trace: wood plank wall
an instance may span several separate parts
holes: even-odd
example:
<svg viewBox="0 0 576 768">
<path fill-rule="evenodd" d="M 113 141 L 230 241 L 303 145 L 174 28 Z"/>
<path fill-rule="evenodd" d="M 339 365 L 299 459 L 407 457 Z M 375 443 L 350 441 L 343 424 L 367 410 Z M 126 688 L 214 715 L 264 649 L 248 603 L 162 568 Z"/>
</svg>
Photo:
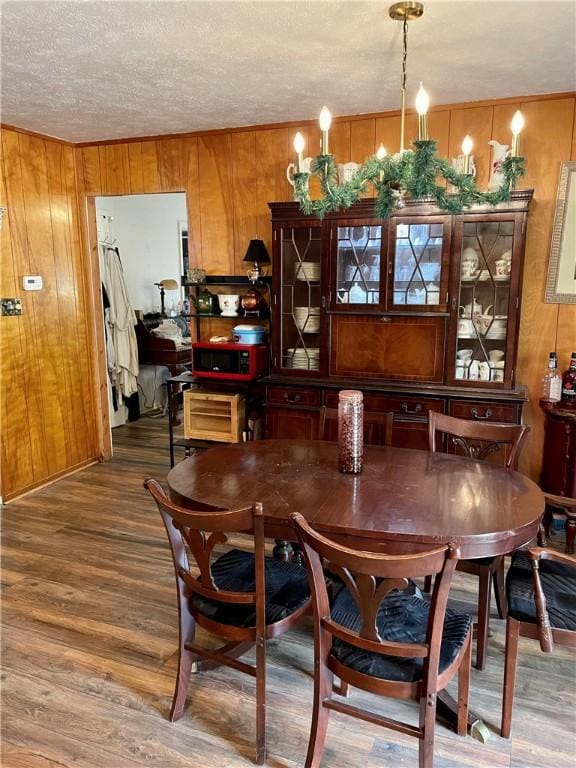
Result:
<svg viewBox="0 0 576 768">
<path fill-rule="evenodd" d="M 8 209 L 2 224 L 0 290 L 1 297 L 21 297 L 23 314 L 18 317 L 2 317 L 0 326 L 1 426 L 0 430 L 2 495 L 7 499 L 96 460 L 98 453 L 95 424 L 94 392 L 88 333 L 89 306 L 80 236 L 74 150 L 71 146 L 4 129 L 1 142 L 2 158 L 1 205 Z M 44 289 L 35 293 L 22 291 L 23 275 L 42 275 Z"/>
<path fill-rule="evenodd" d="M 74 198 L 74 176 L 67 176 L 63 205 L 67 206 L 68 226 L 68 267 L 60 264 L 60 247 L 51 228 L 50 202 L 56 161 L 47 158 L 63 156 L 72 168 L 71 149 L 8 131 L 7 181 L 14 208 L 3 236 L 12 250 L 12 279 L 18 281 L 27 270 L 26 259 L 31 251 L 40 273 L 52 258 L 51 275 L 68 268 L 68 287 L 77 302 L 71 313 L 79 321 L 74 331 L 79 337 L 88 333 L 86 302 L 90 255 L 84 242 L 82 268 L 78 246 L 78 215 L 84 216 L 86 198 L 95 195 L 187 191 L 191 262 L 213 274 L 244 274 L 242 261 L 249 238 L 259 236 L 272 248 L 267 201 L 290 200 L 291 190 L 285 179 L 286 164 L 293 161 L 292 138 L 298 129 L 304 134 L 311 155 L 319 148 L 320 134 L 314 123 L 204 133 L 187 136 L 100 143 L 75 147 L 78 207 Z M 520 340 L 518 381 L 528 386 L 531 400 L 524 414 L 533 431 L 521 468 L 537 480 L 540 468 L 543 437 L 543 420 L 538 407 L 539 381 L 549 351 L 557 349 L 562 368 L 576 344 L 576 306 L 544 304 L 543 298 L 560 160 L 576 159 L 575 100 L 571 94 L 437 107 L 429 114 L 429 134 L 437 140 L 441 155 L 457 155 L 464 134 L 472 134 L 480 184 L 487 182 L 490 156 L 487 142 L 491 137 L 508 144 L 512 112 L 522 107 L 527 124 L 521 141 L 529 172 L 521 185 L 535 188 L 535 197 L 529 223 Z M 23 358 L 30 355 L 35 362 L 27 381 L 31 384 L 47 357 L 52 384 L 43 381 L 42 390 L 54 385 L 56 359 L 68 364 L 72 341 L 60 342 L 65 336 L 54 332 L 59 322 L 62 330 L 68 321 L 55 293 L 49 297 L 26 299 L 39 310 L 13 323 L 3 341 L 13 382 L 6 394 L 3 415 L 11 432 L 6 442 L 21 458 L 24 468 L 4 471 L 4 494 L 7 498 L 51 475 L 47 457 L 36 455 L 46 436 L 60 446 L 49 462 L 72 466 L 75 459 L 97 456 L 99 422 L 95 421 L 87 397 L 88 388 L 80 389 L 72 369 L 66 388 L 45 399 L 51 413 L 46 413 L 37 388 L 32 388 L 26 406 L 18 404 L 19 417 L 10 414 Z M 399 114 L 385 114 L 335 119 L 331 133 L 331 148 L 339 162 L 361 161 L 382 142 L 391 153 L 398 150 Z M 74 456 L 64 457 L 73 448 L 62 442 L 64 411 L 60 397 L 75 400 L 72 419 L 84 448 L 74 448 Z M 407 116 L 407 136 L 416 135 L 416 117 Z M 21 446 L 15 439 L 26 425 L 30 437 Z M 25 203 L 34 209 L 34 224 L 26 216 Z M 4 279 L 3 296 L 15 289 Z M 3 467 L 11 465 L 3 443 Z"/>
</svg>

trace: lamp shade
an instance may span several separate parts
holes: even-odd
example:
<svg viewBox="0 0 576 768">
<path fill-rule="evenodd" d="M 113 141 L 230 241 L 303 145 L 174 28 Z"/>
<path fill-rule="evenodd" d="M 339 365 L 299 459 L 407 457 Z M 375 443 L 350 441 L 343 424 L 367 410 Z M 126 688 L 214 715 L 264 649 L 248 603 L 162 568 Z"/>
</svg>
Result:
<svg viewBox="0 0 576 768">
<path fill-rule="evenodd" d="M 264 242 L 260 239 L 252 239 L 250 242 L 243 261 L 248 262 L 262 264 L 270 264 L 270 258 Z"/>
<path fill-rule="evenodd" d="M 164 279 L 160 281 L 161 287 L 165 290 L 170 291 L 179 289 L 179 285 L 177 281 L 173 279 Z"/>
</svg>

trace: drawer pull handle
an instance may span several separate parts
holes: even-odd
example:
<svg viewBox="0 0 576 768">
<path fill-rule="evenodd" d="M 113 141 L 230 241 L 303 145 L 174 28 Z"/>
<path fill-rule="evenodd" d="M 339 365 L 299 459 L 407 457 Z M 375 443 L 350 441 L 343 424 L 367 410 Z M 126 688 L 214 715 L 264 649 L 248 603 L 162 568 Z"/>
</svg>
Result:
<svg viewBox="0 0 576 768">
<path fill-rule="evenodd" d="M 486 409 L 483 416 L 476 407 L 471 410 L 471 414 L 474 419 L 481 420 L 486 420 L 492 417 L 493 413 L 491 409 Z"/>
<path fill-rule="evenodd" d="M 290 394 L 285 392 L 284 394 L 283 392 L 283 397 L 286 401 L 291 402 L 299 402 L 301 399 L 301 395 L 298 393 L 294 393 Z"/>
<path fill-rule="evenodd" d="M 406 402 L 401 403 L 401 409 L 403 413 L 408 414 L 412 414 L 414 415 L 422 413 L 422 407 L 420 403 L 415 404 L 412 409 L 409 408 L 409 404 Z"/>
</svg>

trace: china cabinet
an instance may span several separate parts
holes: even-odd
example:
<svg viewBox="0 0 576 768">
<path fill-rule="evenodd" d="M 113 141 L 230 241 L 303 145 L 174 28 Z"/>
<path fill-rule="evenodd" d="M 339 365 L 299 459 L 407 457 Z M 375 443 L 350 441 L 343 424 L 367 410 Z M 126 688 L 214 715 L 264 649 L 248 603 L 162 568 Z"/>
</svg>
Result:
<svg viewBox="0 0 576 768">
<path fill-rule="evenodd" d="M 423 201 L 409 202 L 386 221 L 374 218 L 372 200 L 360 201 L 346 211 L 329 215 L 322 221 L 301 214 L 296 203 L 271 203 L 273 238 L 273 313 L 272 374 L 267 379 L 267 437 L 313 437 L 317 431 L 320 406 L 335 407 L 339 389 L 352 388 L 363 390 L 366 408 L 395 412 L 393 444 L 426 448 L 426 423 L 429 409 L 465 418 L 513 423 L 520 422 L 526 393 L 515 377 L 526 221 L 532 190 L 513 191 L 511 202 L 494 207 L 479 206 L 454 216 Z"/>
</svg>

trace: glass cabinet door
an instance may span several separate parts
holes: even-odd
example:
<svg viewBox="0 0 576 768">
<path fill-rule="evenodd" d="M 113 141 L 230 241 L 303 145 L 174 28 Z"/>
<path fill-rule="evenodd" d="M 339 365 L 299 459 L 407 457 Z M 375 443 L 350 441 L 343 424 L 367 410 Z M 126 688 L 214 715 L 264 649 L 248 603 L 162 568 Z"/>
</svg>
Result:
<svg viewBox="0 0 576 768">
<path fill-rule="evenodd" d="M 281 227 L 278 233 L 280 240 L 279 331 L 280 360 L 274 361 L 278 368 L 309 373 L 320 370 L 321 290 L 321 228 L 317 226 Z"/>
<path fill-rule="evenodd" d="M 380 292 L 381 284 L 382 242 L 383 226 L 357 220 L 340 222 L 331 229 L 331 265 L 336 277 L 332 282 L 331 307 L 336 310 L 352 310 L 359 305 L 375 306 L 385 302 Z"/>
<path fill-rule="evenodd" d="M 450 243 L 450 227 L 451 217 L 439 216 L 400 218 L 394 218 L 390 229 L 389 250 L 389 309 L 396 309 L 421 311 L 448 311 L 447 291 L 448 285 L 448 270 Z"/>
<path fill-rule="evenodd" d="M 459 243 L 458 286 L 457 309 L 455 354 L 451 364 L 453 378 L 459 382 L 470 381 L 476 385 L 480 382 L 500 383 L 509 382 L 512 376 L 512 359 L 517 311 L 515 295 L 517 266 L 520 260 L 520 237 L 516 232 L 521 223 L 513 217 L 493 216 L 464 217 L 457 223 L 456 238 Z"/>
</svg>

